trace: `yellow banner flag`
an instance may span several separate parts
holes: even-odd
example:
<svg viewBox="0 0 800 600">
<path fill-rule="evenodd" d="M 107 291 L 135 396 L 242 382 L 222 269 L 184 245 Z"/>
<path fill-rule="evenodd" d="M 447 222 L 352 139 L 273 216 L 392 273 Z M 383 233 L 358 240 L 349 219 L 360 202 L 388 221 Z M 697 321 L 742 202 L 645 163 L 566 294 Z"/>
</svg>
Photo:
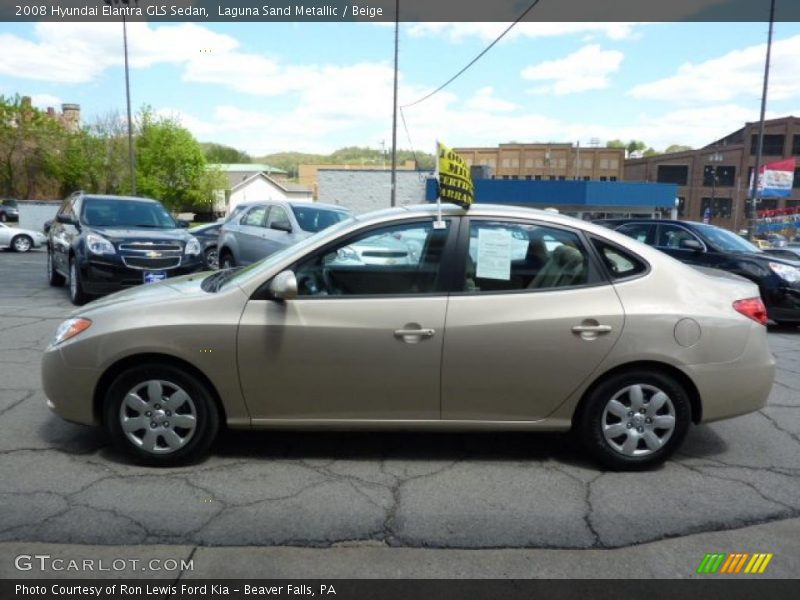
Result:
<svg viewBox="0 0 800 600">
<path fill-rule="evenodd" d="M 467 209 L 474 201 L 474 188 L 469 167 L 463 158 L 442 143 L 437 142 L 439 196 L 441 201 L 456 203 Z"/>
</svg>

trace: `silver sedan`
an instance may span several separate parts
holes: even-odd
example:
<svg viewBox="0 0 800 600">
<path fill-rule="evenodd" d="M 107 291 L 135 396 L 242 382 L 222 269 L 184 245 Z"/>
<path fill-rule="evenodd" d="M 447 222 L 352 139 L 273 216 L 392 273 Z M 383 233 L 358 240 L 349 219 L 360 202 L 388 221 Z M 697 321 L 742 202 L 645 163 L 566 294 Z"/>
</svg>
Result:
<svg viewBox="0 0 800 600">
<path fill-rule="evenodd" d="M 42 375 L 49 406 L 66 420 L 104 426 L 119 446 L 141 462 L 167 466 L 194 460 L 206 451 L 222 424 L 232 429 L 366 429 L 571 431 L 598 462 L 613 469 L 638 469 L 664 461 L 680 444 L 690 426 L 759 410 L 765 403 L 774 379 L 774 361 L 767 343 L 766 312 L 755 285 L 743 279 L 711 277 L 629 237 L 592 224 L 552 213 L 519 208 L 477 205 L 467 210 L 445 205 L 441 221 L 432 206 L 396 209 L 348 219 L 246 268 L 196 274 L 122 292 L 88 304 L 61 325 L 43 356 Z M 367 248 L 388 239 L 416 240 L 418 249 L 401 262 L 340 260 L 354 248 Z"/>
<path fill-rule="evenodd" d="M 0 248 L 9 248 L 17 252 L 27 252 L 32 248 L 37 248 L 46 243 L 46 236 L 42 233 L 37 231 L 12 227 L 4 223 L 0 222 Z"/>
</svg>

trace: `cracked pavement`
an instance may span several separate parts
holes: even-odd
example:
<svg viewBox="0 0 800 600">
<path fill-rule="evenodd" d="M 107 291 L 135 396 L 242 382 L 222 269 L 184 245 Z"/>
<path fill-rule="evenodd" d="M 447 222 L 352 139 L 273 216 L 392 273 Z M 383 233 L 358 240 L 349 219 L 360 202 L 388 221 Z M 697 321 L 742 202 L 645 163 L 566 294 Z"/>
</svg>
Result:
<svg viewBox="0 0 800 600">
<path fill-rule="evenodd" d="M 67 423 L 47 411 L 39 377 L 40 355 L 60 320 L 72 310 L 65 289 L 49 288 L 45 280 L 45 253 L 41 250 L 22 255 L 0 251 L 0 425 L 0 541 L 94 544 L 179 544 L 201 546 L 344 546 L 354 544 L 446 548 L 613 548 L 701 532 L 725 530 L 800 517 L 800 329 L 771 329 L 770 342 L 778 360 L 776 382 L 766 409 L 744 417 L 692 428 L 679 454 L 660 469 L 641 473 L 602 473 L 561 435 L 515 433 L 499 434 L 231 432 L 221 435 L 205 463 L 171 470 L 135 467 L 110 448 L 103 431 Z"/>
</svg>

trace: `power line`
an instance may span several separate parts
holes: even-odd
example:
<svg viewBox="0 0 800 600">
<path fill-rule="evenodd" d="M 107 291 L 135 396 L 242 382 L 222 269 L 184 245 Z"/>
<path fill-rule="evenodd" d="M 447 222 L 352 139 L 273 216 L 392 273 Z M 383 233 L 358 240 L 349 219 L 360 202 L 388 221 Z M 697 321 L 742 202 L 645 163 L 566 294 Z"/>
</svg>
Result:
<svg viewBox="0 0 800 600">
<path fill-rule="evenodd" d="M 418 104 L 428 99 L 446 87 L 455 80 L 472 66 L 490 50 L 494 46 L 517 24 L 542 0 L 534 0 L 530 6 L 512 23 L 493 41 L 464 67 L 448 80 L 436 89 L 414 102 L 402 106 L 401 108 L 408 108 Z"/>
<path fill-rule="evenodd" d="M 402 107 L 400 107 L 399 110 L 401 118 L 409 144 L 411 148 L 413 159 L 414 157 L 415 164 L 417 164 L 417 160 L 416 153 L 414 147 L 407 124 Z"/>
</svg>

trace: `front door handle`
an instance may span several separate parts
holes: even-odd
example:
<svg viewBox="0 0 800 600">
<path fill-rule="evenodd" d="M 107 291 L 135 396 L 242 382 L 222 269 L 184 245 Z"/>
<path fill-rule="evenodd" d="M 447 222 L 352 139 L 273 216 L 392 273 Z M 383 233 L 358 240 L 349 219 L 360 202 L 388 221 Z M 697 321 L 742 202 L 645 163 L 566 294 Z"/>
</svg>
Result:
<svg viewBox="0 0 800 600">
<path fill-rule="evenodd" d="M 395 330 L 394 332 L 394 336 L 406 343 L 412 344 L 419 343 L 421 340 L 433 337 L 435 333 L 434 329 L 420 327 L 416 324 L 407 324 L 404 328 Z"/>
<path fill-rule="evenodd" d="M 608 333 L 612 331 L 612 327 L 608 325 L 578 325 L 572 327 L 572 332 L 577 333 Z"/>
</svg>

